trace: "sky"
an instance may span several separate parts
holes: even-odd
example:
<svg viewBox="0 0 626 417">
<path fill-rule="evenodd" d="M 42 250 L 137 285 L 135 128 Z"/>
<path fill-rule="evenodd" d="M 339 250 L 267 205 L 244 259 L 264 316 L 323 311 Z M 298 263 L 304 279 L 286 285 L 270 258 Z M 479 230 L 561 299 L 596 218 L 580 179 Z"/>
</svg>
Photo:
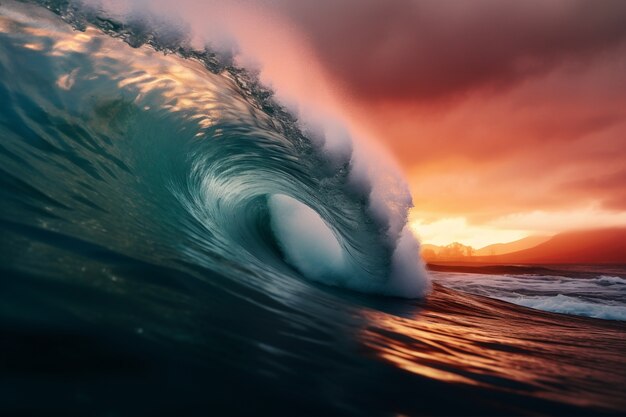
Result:
<svg viewBox="0 0 626 417">
<path fill-rule="evenodd" d="M 410 219 L 413 229 L 425 243 L 446 244 L 456 241 L 476 247 L 515 240 L 533 234 L 553 234 L 567 230 L 626 225 L 626 12 L 626 1 L 528 0 L 521 2 L 490 0 L 448 0 L 410 1 L 346 0 L 336 1 L 244 0 L 228 2 L 180 0 L 175 3 L 163 0 L 124 2 L 107 1 L 125 12 L 149 7 L 168 17 L 174 16 L 191 28 L 194 43 L 210 42 L 236 54 L 238 62 L 259 69 L 263 80 L 275 88 L 279 98 L 303 113 L 338 114 L 358 136 L 379 142 L 397 161 L 407 179 L 415 204 Z"/>
</svg>

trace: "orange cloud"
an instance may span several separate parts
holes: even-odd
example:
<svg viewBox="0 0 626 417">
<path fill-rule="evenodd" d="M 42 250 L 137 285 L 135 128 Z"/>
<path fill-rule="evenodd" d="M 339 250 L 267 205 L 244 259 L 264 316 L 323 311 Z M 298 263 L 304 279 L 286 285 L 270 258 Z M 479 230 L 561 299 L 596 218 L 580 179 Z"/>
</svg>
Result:
<svg viewBox="0 0 626 417">
<path fill-rule="evenodd" d="M 355 96 L 368 99 L 387 100 L 426 101 L 460 95 L 485 87 L 497 91 L 547 71 L 565 62 L 584 62 L 626 41 L 626 4 L 618 0 L 608 0 L 600 3 L 580 0 L 505 2 L 490 0 L 466 2 L 423 0 L 411 2 L 383 2 L 376 0 L 352 0 L 337 2 L 294 2 L 286 0 L 270 3 L 304 32 L 317 54 L 340 84 L 346 85 Z"/>
<path fill-rule="evenodd" d="M 169 15 L 176 13 L 191 26 L 194 42 L 219 39 L 239 54 L 240 62 L 255 62 L 262 70 L 262 78 L 275 87 L 283 101 L 306 108 L 324 109 L 325 114 L 341 114 L 350 121 L 352 130 L 378 139 L 396 156 L 408 178 L 416 206 L 413 216 L 420 225 L 458 218 L 466 232 L 513 236 L 537 230 L 543 219 L 561 218 L 559 229 L 579 228 L 582 221 L 592 225 L 597 214 L 605 226 L 617 225 L 626 211 L 626 93 L 626 3 L 620 0 L 596 2 L 573 0 L 506 2 L 491 0 L 460 2 L 425 0 L 413 2 L 383 2 L 375 0 L 350 0 L 339 2 L 268 0 L 232 2 L 181 0 L 173 4 L 164 0 L 153 0 L 142 5 Z"/>
</svg>

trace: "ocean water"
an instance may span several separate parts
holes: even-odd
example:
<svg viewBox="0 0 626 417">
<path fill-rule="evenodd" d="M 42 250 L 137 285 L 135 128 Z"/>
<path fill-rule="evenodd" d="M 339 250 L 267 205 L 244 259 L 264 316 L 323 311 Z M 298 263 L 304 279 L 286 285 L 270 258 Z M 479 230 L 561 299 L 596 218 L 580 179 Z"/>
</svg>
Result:
<svg viewBox="0 0 626 417">
<path fill-rule="evenodd" d="M 580 265 L 574 268 L 570 265 L 567 270 L 544 268 L 540 271 L 535 268 L 529 268 L 530 272 L 524 273 L 524 268 L 510 268 L 509 273 L 476 273 L 441 271 L 431 271 L 432 278 L 446 287 L 465 292 L 485 296 L 536 309 L 545 311 L 604 319 L 626 321 L 626 269 L 618 268 L 608 272 L 596 272 L 592 266 Z"/>
<path fill-rule="evenodd" d="M 542 294 L 504 292 L 505 285 L 484 282 L 478 291 L 465 285 L 473 277 L 437 272 L 433 284 L 419 258 L 417 244 L 404 226 L 410 201 L 401 182 L 382 183 L 361 170 L 352 152 L 334 153 L 274 100 L 249 72 L 226 63 L 209 51 L 194 51 L 185 46 L 183 34 L 118 21 L 77 3 L 45 1 L 35 4 L 3 1 L 0 5 L 0 361 L 0 413 L 68 415 L 288 415 L 613 414 L 626 412 L 626 329 L 623 322 L 551 313 L 534 300 Z M 602 278 L 620 294 L 618 275 Z M 579 283 L 565 283 L 580 294 L 593 298 Z M 602 302 L 623 302 L 623 298 L 602 295 Z M 542 290 L 556 292 L 547 276 Z M 504 277 L 520 284 L 526 277 Z"/>
</svg>

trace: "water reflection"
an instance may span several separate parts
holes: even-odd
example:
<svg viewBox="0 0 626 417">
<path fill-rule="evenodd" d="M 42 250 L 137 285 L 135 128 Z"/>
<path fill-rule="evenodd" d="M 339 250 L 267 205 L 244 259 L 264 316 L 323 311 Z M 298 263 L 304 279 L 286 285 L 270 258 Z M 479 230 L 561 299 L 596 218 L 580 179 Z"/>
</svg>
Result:
<svg viewBox="0 0 626 417">
<path fill-rule="evenodd" d="M 9 14 L 11 18 L 0 16 L 0 32 L 9 33 L 24 48 L 44 53 L 48 56 L 63 59 L 62 66 L 71 68 L 57 79 L 57 86 L 69 91 L 76 81 L 92 81 L 100 77 L 116 80 L 119 88 L 131 92 L 135 97 L 135 101 L 139 102 L 149 95 L 160 94 L 165 103 L 163 107 L 173 112 L 186 112 L 185 117 L 196 121 L 201 131 L 197 134 L 202 136 L 202 131 L 212 127 L 220 116 L 219 108 L 224 106 L 224 101 L 233 101 L 232 95 L 218 93 L 226 78 L 220 76 L 220 83 L 210 81 L 217 75 L 209 74 L 201 63 L 183 59 L 174 55 L 166 55 L 148 48 L 134 49 L 116 39 L 106 37 L 96 28 L 89 26 L 82 32 L 74 30 L 70 27 L 51 20 L 49 16 L 27 16 L 18 12 L 9 13 L 4 9 L 2 14 Z M 78 55 L 88 60 L 89 65 L 75 63 Z M 246 106 L 240 103 L 233 102 L 229 104 L 239 110 Z"/>
<path fill-rule="evenodd" d="M 453 292 L 437 285 L 426 303 L 427 308 L 410 318 L 396 316 L 377 311 L 364 312 L 370 324 L 360 334 L 361 341 L 384 361 L 409 372 L 440 381 L 531 395 L 578 405 L 605 404 L 623 408 L 626 403 L 620 393 L 626 377 L 622 358 L 614 353 L 626 350 L 626 327 L 619 323 L 577 318 L 532 311 L 494 300 Z"/>
</svg>

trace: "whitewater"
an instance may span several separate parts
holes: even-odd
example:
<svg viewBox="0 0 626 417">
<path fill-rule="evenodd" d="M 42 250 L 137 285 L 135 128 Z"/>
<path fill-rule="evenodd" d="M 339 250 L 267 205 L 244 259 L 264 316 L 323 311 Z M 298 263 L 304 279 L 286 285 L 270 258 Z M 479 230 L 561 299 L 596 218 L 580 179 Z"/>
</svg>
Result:
<svg viewBox="0 0 626 417">
<path fill-rule="evenodd" d="M 0 5 L 0 327 L 0 413 L 5 414 L 186 415 L 339 415 L 458 414 L 470 409 L 485 414 L 610 414 L 625 411 L 626 369 L 622 366 L 626 339 L 624 322 L 562 315 L 513 304 L 493 285 L 482 293 L 454 289 L 452 273 L 431 281 L 419 256 L 419 244 L 406 226 L 411 197 L 402 178 L 384 164 L 370 170 L 376 159 L 356 137 L 334 142 L 323 123 L 315 127 L 293 116 L 253 74 L 213 51 L 190 48 L 179 30 L 153 29 L 144 22 L 125 22 L 78 2 L 43 1 L 36 4 L 4 1 Z"/>
<path fill-rule="evenodd" d="M 602 319 L 626 321 L 626 278 L 618 276 L 585 274 L 590 276 L 577 277 L 564 271 L 559 275 L 554 271 L 545 271 L 553 273 L 535 274 L 507 274 L 503 275 L 493 274 L 442 272 L 431 272 L 433 279 L 447 287 L 474 294 L 486 296 L 528 307 L 551 312 L 584 316 Z"/>
</svg>

